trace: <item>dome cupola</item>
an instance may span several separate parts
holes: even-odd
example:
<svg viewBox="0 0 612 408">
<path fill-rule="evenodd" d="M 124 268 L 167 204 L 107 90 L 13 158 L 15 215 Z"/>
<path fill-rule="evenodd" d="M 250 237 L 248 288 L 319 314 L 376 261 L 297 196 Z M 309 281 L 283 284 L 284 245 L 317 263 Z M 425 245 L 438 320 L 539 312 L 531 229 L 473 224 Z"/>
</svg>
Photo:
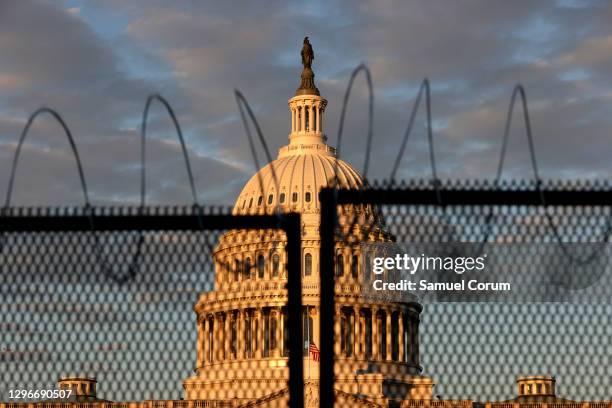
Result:
<svg viewBox="0 0 612 408">
<path fill-rule="evenodd" d="M 234 208 L 234 213 L 246 213 L 253 214 L 271 212 L 279 206 L 284 210 L 305 213 L 319 211 L 318 194 L 320 189 L 333 185 L 346 189 L 359 189 L 364 187 L 364 181 L 360 174 L 349 164 L 336 158 L 336 150 L 326 143 L 327 139 L 323 130 L 323 121 L 327 100 L 322 97 L 314 82 L 314 74 L 312 67 L 314 52 L 307 36 L 301 52 L 303 69 L 301 75 L 301 83 L 294 96 L 288 100 L 291 117 L 291 126 L 289 136 L 289 144 L 279 149 L 278 158 L 264 167 L 248 181 L 239 196 Z"/>
</svg>

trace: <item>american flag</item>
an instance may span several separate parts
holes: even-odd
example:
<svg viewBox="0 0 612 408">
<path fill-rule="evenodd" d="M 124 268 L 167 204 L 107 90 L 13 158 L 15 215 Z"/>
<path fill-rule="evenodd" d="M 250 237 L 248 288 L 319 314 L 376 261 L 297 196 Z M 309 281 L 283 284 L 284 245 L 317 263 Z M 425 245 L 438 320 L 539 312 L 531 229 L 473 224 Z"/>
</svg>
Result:
<svg viewBox="0 0 612 408">
<path fill-rule="evenodd" d="M 311 342 L 309 347 L 309 351 L 312 355 L 312 359 L 317 362 L 319 361 L 320 356 L 320 352 L 318 348 L 314 342 Z"/>
</svg>

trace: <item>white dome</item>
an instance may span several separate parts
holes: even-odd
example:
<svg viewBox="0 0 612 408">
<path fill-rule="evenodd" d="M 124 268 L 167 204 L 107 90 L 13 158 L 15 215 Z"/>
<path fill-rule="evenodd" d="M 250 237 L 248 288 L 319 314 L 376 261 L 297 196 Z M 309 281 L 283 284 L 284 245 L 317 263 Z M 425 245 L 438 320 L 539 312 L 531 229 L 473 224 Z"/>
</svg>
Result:
<svg viewBox="0 0 612 408">
<path fill-rule="evenodd" d="M 336 158 L 335 149 L 326 144 L 326 137 L 322 130 L 323 114 L 327 101 L 317 95 L 299 95 L 288 100 L 292 115 L 292 126 L 288 145 L 281 148 L 277 159 L 265 166 L 249 180 L 238 197 L 234 207 L 234 213 L 243 214 L 252 214 L 271 213 L 279 204 L 282 210 L 302 213 L 317 212 L 320 208 L 318 194 L 322 188 L 334 185 L 343 189 L 360 189 L 364 187 L 364 181 L 360 174 L 349 164 Z"/>
<path fill-rule="evenodd" d="M 334 184 L 335 174 L 337 170 L 337 184 L 339 188 L 348 189 L 359 189 L 363 187 L 364 183 L 362 178 L 356 170 L 346 162 L 337 159 L 331 154 L 314 153 L 289 154 L 282 156 L 265 166 L 248 181 L 239 196 L 235 204 L 234 211 L 241 214 L 267 212 L 280 205 L 283 210 L 298 212 L 306 212 L 319 209 L 318 192 L 323 188 Z M 274 177 L 275 171 L 278 187 Z"/>
</svg>

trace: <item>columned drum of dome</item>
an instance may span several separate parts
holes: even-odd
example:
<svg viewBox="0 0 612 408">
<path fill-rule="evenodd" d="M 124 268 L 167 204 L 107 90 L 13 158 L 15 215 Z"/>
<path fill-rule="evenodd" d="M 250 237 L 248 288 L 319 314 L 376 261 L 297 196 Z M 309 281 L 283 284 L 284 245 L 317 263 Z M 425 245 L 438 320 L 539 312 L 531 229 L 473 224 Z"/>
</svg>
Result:
<svg viewBox="0 0 612 408">
<path fill-rule="evenodd" d="M 286 269 L 285 249 L 286 239 L 281 231 L 233 231 L 223 234 L 214 253 L 216 273 L 214 290 L 200 295 L 194 309 L 197 316 L 198 340 L 195 374 L 184 381 L 186 399 L 224 399 L 255 400 L 286 389 L 288 376 L 288 339 L 285 284 L 291 271 Z M 418 329 L 421 307 L 416 299 L 400 299 L 393 301 L 362 290 L 366 271 L 361 243 L 391 242 L 393 237 L 384 229 L 376 209 L 367 207 L 347 207 L 340 218 L 340 227 L 348 230 L 352 220 L 358 217 L 360 224 L 372 226 L 367 230 L 346 231 L 351 239 L 336 242 L 337 255 L 335 309 L 336 343 L 333 347 L 338 368 L 334 388 L 340 392 L 355 394 L 372 402 L 382 403 L 413 398 L 431 398 L 432 380 L 419 374 Z M 319 367 L 309 351 L 312 345 L 320 345 L 319 328 L 320 285 L 321 277 L 319 271 L 320 234 L 320 205 L 318 194 L 323 187 L 334 186 L 345 189 L 362 189 L 366 182 L 351 165 L 337 158 L 335 149 L 328 145 L 324 130 L 327 100 L 320 96 L 312 74 L 311 81 L 304 81 L 304 74 L 310 67 L 305 65 L 300 89 L 289 101 L 289 144 L 279 149 L 277 159 L 265 166 L 247 182 L 235 203 L 233 214 L 268 214 L 278 211 L 300 213 L 302 222 L 302 275 L 305 383 L 308 406 L 319 406 L 315 399 L 307 396 L 319 394 L 311 390 L 318 385 Z"/>
</svg>

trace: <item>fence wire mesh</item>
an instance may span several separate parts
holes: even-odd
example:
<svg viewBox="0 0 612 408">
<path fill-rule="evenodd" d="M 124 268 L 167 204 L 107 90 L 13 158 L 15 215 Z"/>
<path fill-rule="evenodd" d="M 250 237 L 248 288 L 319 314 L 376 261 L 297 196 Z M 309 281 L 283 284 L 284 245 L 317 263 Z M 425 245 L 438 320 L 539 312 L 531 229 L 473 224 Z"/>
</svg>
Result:
<svg viewBox="0 0 612 408">
<path fill-rule="evenodd" d="M 164 207 L 160 208 L 90 208 L 86 209 L 12 208 L 3 214 L 3 228 L 18 230 L 1 232 L 0 273 L 0 380 L 3 400 L 12 406 L 18 403 L 116 403 L 125 407 L 129 401 L 154 401 L 155 407 L 237 407 L 274 393 L 281 395 L 283 403 L 288 403 L 290 329 L 287 290 L 289 261 L 286 224 L 280 217 L 231 217 L 229 210 L 216 208 Z M 26 220 L 27 226 L 17 226 L 15 220 Z M 172 228 L 172 223 L 196 225 Z M 159 231 L 150 225 L 162 225 Z"/>
<path fill-rule="evenodd" d="M 488 403 L 500 407 L 510 403 L 533 404 L 560 404 L 575 401 L 609 401 L 601 406 L 611 406 L 612 382 L 611 316 L 612 279 L 609 240 L 612 214 L 609 183 L 552 182 L 540 185 L 530 182 L 450 182 L 431 185 L 431 181 L 415 181 L 398 185 L 375 184 L 370 191 L 341 191 L 327 196 L 337 202 L 334 244 L 330 266 L 335 278 L 333 319 L 334 388 L 384 406 L 421 406 L 424 399 L 441 406 Z M 466 264 L 466 259 L 480 259 L 484 268 Z M 335 392 L 336 406 L 347 406 L 348 402 Z M 509 282 L 509 288 L 477 285 Z M 322 225 L 322 234 L 331 231 Z"/>
</svg>

